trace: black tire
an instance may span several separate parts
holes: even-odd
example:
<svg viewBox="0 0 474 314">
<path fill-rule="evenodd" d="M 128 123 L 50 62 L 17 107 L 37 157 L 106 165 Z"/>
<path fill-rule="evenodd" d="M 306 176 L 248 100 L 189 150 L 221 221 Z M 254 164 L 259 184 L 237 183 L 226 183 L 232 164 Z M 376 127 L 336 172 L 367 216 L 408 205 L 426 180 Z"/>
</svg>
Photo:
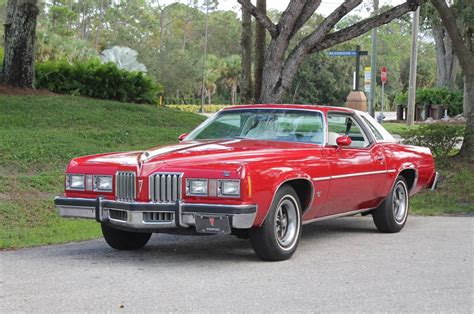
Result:
<svg viewBox="0 0 474 314">
<path fill-rule="evenodd" d="M 239 229 L 233 228 L 231 234 L 235 236 L 239 239 L 248 240 L 250 237 L 250 229 Z"/>
<path fill-rule="evenodd" d="M 409 209 L 409 194 L 406 181 L 403 176 L 398 176 L 392 189 L 387 197 L 378 208 L 373 211 L 373 219 L 376 226 L 379 231 L 385 233 L 395 233 L 401 231 L 406 223 Z"/>
<path fill-rule="evenodd" d="M 295 253 L 301 234 L 301 207 L 299 199 L 296 193 L 292 187 L 285 185 L 278 190 L 264 222 L 259 228 L 252 229 L 250 233 L 250 242 L 255 252 L 262 260 L 271 261 L 279 261 L 288 259 Z"/>
<path fill-rule="evenodd" d="M 144 247 L 151 237 L 151 233 L 146 233 L 130 232 L 116 229 L 105 224 L 101 224 L 102 232 L 105 240 L 108 244 L 111 247 L 118 250 L 135 250 Z"/>
</svg>

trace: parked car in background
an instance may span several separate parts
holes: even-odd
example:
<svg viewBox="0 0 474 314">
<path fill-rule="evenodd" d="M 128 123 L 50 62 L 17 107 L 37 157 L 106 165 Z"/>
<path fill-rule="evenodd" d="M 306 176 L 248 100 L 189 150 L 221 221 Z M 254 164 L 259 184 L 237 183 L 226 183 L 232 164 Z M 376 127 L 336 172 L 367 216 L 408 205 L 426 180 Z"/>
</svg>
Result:
<svg viewBox="0 0 474 314">
<path fill-rule="evenodd" d="M 65 177 L 65 194 L 54 200 L 61 216 L 96 219 L 101 225 L 104 238 L 111 247 L 120 250 L 138 249 L 146 244 L 152 233 L 183 233 L 233 234 L 241 238 L 248 238 L 257 255 L 264 260 L 282 260 L 290 258 L 296 249 L 302 232 L 302 225 L 325 219 L 358 214 L 372 214 L 377 229 L 382 232 L 393 233 L 401 231 L 407 220 L 410 196 L 425 188 L 435 188 L 437 175 L 431 153 L 428 148 L 398 144 L 389 133 L 368 114 L 345 108 L 302 105 L 251 105 L 230 107 L 220 111 L 189 133 L 181 136 L 178 144 L 141 151 L 103 154 L 74 158 L 67 166 Z"/>
</svg>

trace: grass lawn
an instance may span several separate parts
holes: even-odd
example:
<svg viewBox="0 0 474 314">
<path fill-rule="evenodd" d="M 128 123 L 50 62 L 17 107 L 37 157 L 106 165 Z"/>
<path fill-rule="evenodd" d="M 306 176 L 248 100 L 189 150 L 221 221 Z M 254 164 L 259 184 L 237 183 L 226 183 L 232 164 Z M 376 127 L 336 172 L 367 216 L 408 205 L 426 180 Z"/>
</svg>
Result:
<svg viewBox="0 0 474 314">
<path fill-rule="evenodd" d="M 425 191 L 414 196 L 411 200 L 410 210 L 412 214 L 427 215 L 455 214 L 474 213 L 474 165 L 466 161 L 460 161 L 455 157 L 450 157 L 445 161 L 437 165 L 437 169 L 440 173 L 441 179 L 436 191 Z"/>
<path fill-rule="evenodd" d="M 386 122 L 387 123 L 383 123 L 383 127 L 389 132 L 392 134 L 396 134 L 399 135 L 404 132 L 412 128 L 418 128 L 420 124 L 416 124 L 410 127 L 409 127 L 404 123 Z"/>
<path fill-rule="evenodd" d="M 69 96 L 10 96 L 0 95 L 0 248 L 12 248 L 90 239 L 100 236 L 100 226 L 93 221 L 74 219 L 65 219 L 58 217 L 52 203 L 54 196 L 63 192 L 63 172 L 68 161 L 74 157 L 112 151 L 142 150 L 153 146 L 175 142 L 179 135 L 190 130 L 202 121 L 205 117 L 175 110 L 147 105 L 128 104 L 116 102 Z"/>
<path fill-rule="evenodd" d="M 0 95 L 0 249 L 5 249 L 92 239 L 101 236 L 99 225 L 94 221 L 75 219 L 65 219 L 58 217 L 52 203 L 54 196 L 63 192 L 63 172 L 68 161 L 73 157 L 104 152 L 117 151 L 140 150 L 157 145 L 176 142 L 177 136 L 193 128 L 205 118 L 191 113 L 146 105 L 129 104 L 69 96 L 8 96 Z M 448 162 L 438 167 L 444 179 L 437 192 L 428 191 L 413 197 L 410 211 L 415 214 L 432 215 L 451 213 L 473 212 L 474 196 L 474 179 L 472 166 L 457 162 Z M 383 125 L 392 133 L 407 127 L 397 123 L 387 123 Z"/>
</svg>

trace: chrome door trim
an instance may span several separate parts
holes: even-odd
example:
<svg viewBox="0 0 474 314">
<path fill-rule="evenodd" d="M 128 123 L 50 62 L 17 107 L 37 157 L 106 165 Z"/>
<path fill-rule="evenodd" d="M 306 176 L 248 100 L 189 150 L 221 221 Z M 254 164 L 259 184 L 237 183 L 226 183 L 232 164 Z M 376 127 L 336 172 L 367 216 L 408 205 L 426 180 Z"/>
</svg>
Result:
<svg viewBox="0 0 474 314">
<path fill-rule="evenodd" d="M 312 178 L 313 181 L 321 181 L 333 179 L 338 179 L 352 177 L 370 175 L 380 174 L 393 173 L 397 171 L 393 169 L 389 170 L 384 170 L 376 171 L 364 172 L 354 173 L 339 175 L 323 177 L 320 177 Z"/>
<path fill-rule="evenodd" d="M 330 219 L 342 217 L 347 216 L 355 215 L 361 213 L 368 212 L 374 209 L 372 208 L 364 209 L 363 209 L 347 212 L 345 212 L 337 214 L 320 217 L 305 221 L 303 221 L 303 225 L 309 224 L 313 222 L 321 221 Z"/>
</svg>

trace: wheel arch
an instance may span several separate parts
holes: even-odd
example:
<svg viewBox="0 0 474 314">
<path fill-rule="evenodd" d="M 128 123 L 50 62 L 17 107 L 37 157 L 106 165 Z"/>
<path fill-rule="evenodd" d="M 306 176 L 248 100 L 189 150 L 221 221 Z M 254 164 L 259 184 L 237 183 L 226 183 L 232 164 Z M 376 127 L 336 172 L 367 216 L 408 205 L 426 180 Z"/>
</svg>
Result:
<svg viewBox="0 0 474 314">
<path fill-rule="evenodd" d="M 290 179 L 283 182 L 275 191 L 272 202 L 273 202 L 275 196 L 278 190 L 282 187 L 286 185 L 291 186 L 295 191 L 301 204 L 302 214 L 303 214 L 309 209 L 312 202 L 313 201 L 314 189 L 313 185 L 311 181 L 305 178 L 297 178 L 293 179 Z"/>
<path fill-rule="evenodd" d="M 405 168 L 400 171 L 395 179 L 395 182 L 398 176 L 402 176 L 405 180 L 407 184 L 407 188 L 410 195 L 411 194 L 415 187 L 418 180 L 418 174 L 417 170 L 413 167 L 409 167 L 411 168 Z"/>
</svg>

